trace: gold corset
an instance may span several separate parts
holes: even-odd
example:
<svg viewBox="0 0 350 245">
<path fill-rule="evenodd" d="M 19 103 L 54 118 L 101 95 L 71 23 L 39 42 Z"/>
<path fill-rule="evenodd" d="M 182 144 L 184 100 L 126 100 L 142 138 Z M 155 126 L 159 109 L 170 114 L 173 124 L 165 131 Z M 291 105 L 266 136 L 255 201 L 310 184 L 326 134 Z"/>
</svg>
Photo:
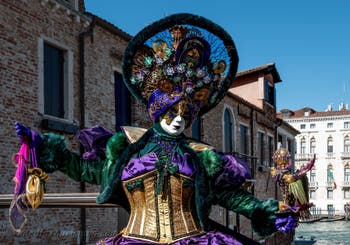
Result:
<svg viewBox="0 0 350 245">
<path fill-rule="evenodd" d="M 191 200 L 193 192 L 193 182 L 189 177 L 182 175 L 170 175 L 168 179 L 168 183 L 164 185 L 166 189 L 166 195 L 156 195 L 155 191 L 158 175 L 156 170 L 143 175 L 123 182 L 123 187 L 131 207 L 131 211 L 128 224 L 123 233 L 123 236 L 143 239 L 161 243 L 170 243 L 182 238 L 193 236 L 202 233 L 197 221 L 197 217 L 194 208 L 191 208 Z"/>
</svg>

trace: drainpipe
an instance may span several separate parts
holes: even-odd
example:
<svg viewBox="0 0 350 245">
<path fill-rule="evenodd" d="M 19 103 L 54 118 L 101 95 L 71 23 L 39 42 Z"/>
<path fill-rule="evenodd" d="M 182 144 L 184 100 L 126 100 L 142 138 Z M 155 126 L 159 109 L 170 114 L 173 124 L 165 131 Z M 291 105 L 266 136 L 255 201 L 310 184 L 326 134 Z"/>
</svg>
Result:
<svg viewBox="0 0 350 245">
<path fill-rule="evenodd" d="M 79 99 L 80 119 L 80 129 L 85 128 L 85 38 L 89 36 L 91 37 L 91 42 L 93 42 L 93 30 L 95 23 L 94 19 L 93 19 L 87 31 L 79 33 L 79 87 L 80 95 Z M 79 244 L 86 245 L 86 236 L 87 238 L 86 229 L 86 209 L 81 207 L 80 212 L 80 229 Z M 80 182 L 80 192 L 83 193 L 87 190 L 84 182 Z M 80 152 L 82 153 L 84 150 L 82 145 L 80 143 Z"/>
<path fill-rule="evenodd" d="M 251 168 L 252 166 L 251 175 L 252 179 L 256 178 L 255 177 L 255 168 L 256 163 L 254 162 L 255 160 L 255 158 L 253 158 L 255 154 L 254 147 L 254 111 L 255 110 L 251 109 L 250 122 L 250 126 L 251 132 L 250 137 L 251 153 L 250 152 L 251 158 Z M 251 189 L 252 194 L 254 195 L 254 184 Z"/>
<path fill-rule="evenodd" d="M 274 129 L 275 129 L 274 136 L 274 149 L 275 147 L 274 151 L 277 150 L 278 138 L 278 127 L 281 126 L 282 122 L 282 120 L 277 120 L 279 119 L 275 118 Z M 276 181 L 275 184 L 275 198 L 277 201 L 278 186 Z"/>
</svg>

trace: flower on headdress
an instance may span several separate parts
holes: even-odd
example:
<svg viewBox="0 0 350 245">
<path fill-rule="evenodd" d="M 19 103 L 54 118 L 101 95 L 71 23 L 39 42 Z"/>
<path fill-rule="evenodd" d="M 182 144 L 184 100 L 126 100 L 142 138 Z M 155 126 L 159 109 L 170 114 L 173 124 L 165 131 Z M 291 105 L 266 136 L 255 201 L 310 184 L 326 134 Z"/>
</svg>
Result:
<svg viewBox="0 0 350 245">
<path fill-rule="evenodd" d="M 140 81 L 144 81 L 145 75 L 146 75 L 150 72 L 147 70 L 142 70 L 136 74 L 136 79 Z"/>
<path fill-rule="evenodd" d="M 194 75 L 194 71 L 191 69 L 190 69 L 186 71 L 186 77 L 190 78 L 191 77 Z"/>
<path fill-rule="evenodd" d="M 196 85 L 196 87 L 198 87 L 199 88 L 203 86 L 203 81 L 201 80 L 199 80 Z"/>
<path fill-rule="evenodd" d="M 160 65 L 164 63 L 164 59 L 162 57 L 156 56 L 156 63 Z"/>
<path fill-rule="evenodd" d="M 220 78 L 220 76 L 216 74 L 215 74 L 213 78 L 213 81 L 218 81 Z"/>
<path fill-rule="evenodd" d="M 186 69 L 185 68 L 185 64 L 178 64 L 176 68 L 177 72 L 181 74 L 182 73 L 184 73 Z"/>
<path fill-rule="evenodd" d="M 132 76 L 130 79 L 131 83 L 134 84 L 138 83 L 139 82 L 135 79 L 136 78 Z"/>
<path fill-rule="evenodd" d="M 167 48 L 165 49 L 166 59 L 167 59 L 171 56 L 172 52 L 173 51 L 169 48 Z"/>
<path fill-rule="evenodd" d="M 206 71 L 203 69 L 198 69 L 197 72 L 196 76 L 199 78 L 202 78 L 206 75 Z"/>
<path fill-rule="evenodd" d="M 187 86 L 185 89 L 185 93 L 189 95 L 193 93 L 194 89 L 190 86 Z"/>
<path fill-rule="evenodd" d="M 203 81 L 205 84 L 209 84 L 211 81 L 211 80 L 210 76 L 205 76 L 203 80 Z"/>
<path fill-rule="evenodd" d="M 152 66 L 153 61 L 152 57 L 148 56 L 146 58 L 145 56 L 144 63 L 146 67 L 148 67 Z"/>
<path fill-rule="evenodd" d="M 172 66 L 168 66 L 166 69 L 166 75 L 170 76 L 174 75 L 175 71 L 174 67 Z"/>
</svg>

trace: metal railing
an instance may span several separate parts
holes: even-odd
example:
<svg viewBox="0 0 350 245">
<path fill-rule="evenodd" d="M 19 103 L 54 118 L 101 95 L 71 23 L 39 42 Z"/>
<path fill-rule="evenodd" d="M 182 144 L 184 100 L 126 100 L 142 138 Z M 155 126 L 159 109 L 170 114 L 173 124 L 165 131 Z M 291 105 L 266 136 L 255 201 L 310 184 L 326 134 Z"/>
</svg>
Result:
<svg viewBox="0 0 350 245">
<path fill-rule="evenodd" d="M 309 184 L 309 188 L 312 189 L 317 189 L 318 187 L 318 182 L 310 182 Z"/>
<path fill-rule="evenodd" d="M 315 153 L 310 154 L 306 153 L 297 153 L 299 154 L 295 154 L 295 160 L 298 161 L 309 161 L 313 158 L 314 154 Z"/>
<path fill-rule="evenodd" d="M 350 152 L 342 152 L 341 154 L 341 158 L 342 160 L 346 159 L 350 159 Z"/>
<path fill-rule="evenodd" d="M 45 193 L 42 204 L 41 203 L 40 207 L 75 207 L 79 208 L 84 207 L 119 207 L 114 204 L 96 204 L 96 198 L 99 193 Z M 13 200 L 13 194 L 0 194 L 0 208 L 8 208 Z"/>
</svg>

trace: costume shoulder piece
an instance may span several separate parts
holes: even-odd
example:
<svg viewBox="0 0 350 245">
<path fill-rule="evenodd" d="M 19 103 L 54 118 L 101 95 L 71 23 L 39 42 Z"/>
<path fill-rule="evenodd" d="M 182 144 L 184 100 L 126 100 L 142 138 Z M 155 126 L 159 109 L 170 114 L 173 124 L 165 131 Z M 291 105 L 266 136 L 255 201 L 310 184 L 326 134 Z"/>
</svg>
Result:
<svg viewBox="0 0 350 245">
<path fill-rule="evenodd" d="M 215 148 L 212 146 L 192 139 L 190 140 L 189 141 L 189 145 L 192 149 L 196 151 L 212 150 Z"/>
<path fill-rule="evenodd" d="M 146 133 L 147 129 L 138 127 L 128 126 L 122 126 L 121 128 L 124 133 L 126 136 L 129 142 L 130 143 L 134 143 L 137 141 Z M 202 142 L 197 141 L 193 139 L 190 139 L 189 141 L 189 145 L 193 150 L 198 151 L 210 150 L 214 149 L 213 147 L 209 145 Z"/>
<path fill-rule="evenodd" d="M 135 143 L 137 141 L 146 133 L 147 129 L 138 127 L 128 126 L 122 126 L 121 128 L 130 143 Z"/>
</svg>

